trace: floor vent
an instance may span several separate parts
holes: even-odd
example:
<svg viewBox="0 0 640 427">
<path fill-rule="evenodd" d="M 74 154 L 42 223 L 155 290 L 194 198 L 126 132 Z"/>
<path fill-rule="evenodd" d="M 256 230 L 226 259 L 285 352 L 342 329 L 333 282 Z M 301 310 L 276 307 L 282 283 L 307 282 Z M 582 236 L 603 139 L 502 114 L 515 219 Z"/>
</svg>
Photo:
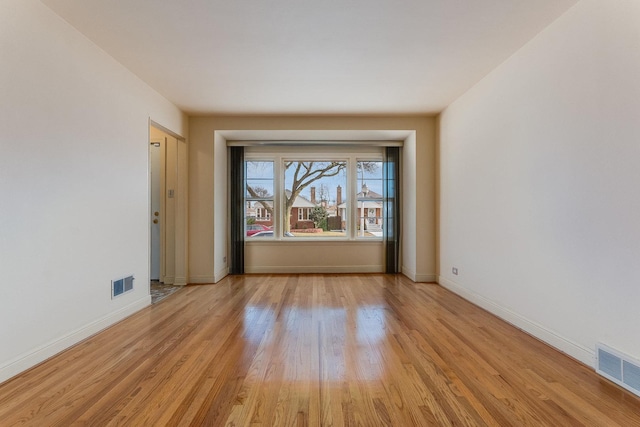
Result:
<svg viewBox="0 0 640 427">
<path fill-rule="evenodd" d="M 596 370 L 599 374 L 625 388 L 640 397 L 640 362 L 624 354 L 602 344 L 597 344 L 596 349 Z"/>
<path fill-rule="evenodd" d="M 111 282 L 112 286 L 111 285 L 112 293 L 112 299 L 125 293 L 133 290 L 134 275 L 129 276 L 118 279 Z"/>
</svg>

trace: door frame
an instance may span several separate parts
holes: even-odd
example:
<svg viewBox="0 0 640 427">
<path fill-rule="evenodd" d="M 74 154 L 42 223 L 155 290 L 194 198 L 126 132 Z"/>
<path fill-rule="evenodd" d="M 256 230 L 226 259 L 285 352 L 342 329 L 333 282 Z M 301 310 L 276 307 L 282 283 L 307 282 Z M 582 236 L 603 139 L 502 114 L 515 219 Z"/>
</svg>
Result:
<svg viewBox="0 0 640 427">
<path fill-rule="evenodd" d="M 162 133 L 165 140 L 161 184 L 161 213 L 162 218 L 161 237 L 161 280 L 166 284 L 186 285 L 188 281 L 188 237 L 187 233 L 188 211 L 188 148 L 186 139 L 148 118 L 148 144 L 152 143 L 152 134 Z M 150 172 L 151 166 L 150 145 L 148 145 L 148 226 L 149 236 L 148 273 L 150 278 L 151 258 L 151 236 L 150 232 L 153 215 L 151 203 L 151 176 Z M 167 211 L 166 200 L 171 190 L 174 207 L 171 213 Z M 172 188 L 167 188 L 167 170 L 170 166 L 172 170 L 173 178 Z M 168 145 L 168 137 L 176 147 L 169 154 Z M 167 231 L 167 225 L 170 220 L 173 225 L 172 229 Z M 174 245 L 167 245 L 167 239 L 172 239 Z M 173 266 L 172 271 L 167 271 L 168 263 Z M 171 246 L 170 254 L 167 246 Z"/>
</svg>

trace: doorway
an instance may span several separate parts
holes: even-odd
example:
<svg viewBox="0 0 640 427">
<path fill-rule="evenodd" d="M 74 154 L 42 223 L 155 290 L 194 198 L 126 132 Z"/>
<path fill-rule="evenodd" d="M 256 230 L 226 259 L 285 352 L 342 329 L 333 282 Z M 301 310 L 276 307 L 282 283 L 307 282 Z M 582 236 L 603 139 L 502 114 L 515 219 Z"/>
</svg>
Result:
<svg viewBox="0 0 640 427">
<path fill-rule="evenodd" d="M 187 148 L 185 139 L 150 121 L 149 134 L 149 270 L 150 293 L 154 302 L 159 294 L 164 295 L 175 285 L 179 286 L 187 284 L 186 224 L 187 212 Z"/>
<path fill-rule="evenodd" d="M 162 282 L 161 278 L 162 262 L 162 241 L 163 221 L 164 215 L 160 215 L 164 212 L 162 200 L 163 188 L 164 153 L 166 141 L 162 138 L 152 138 L 150 144 L 150 179 L 151 207 L 150 230 L 150 281 Z"/>
</svg>

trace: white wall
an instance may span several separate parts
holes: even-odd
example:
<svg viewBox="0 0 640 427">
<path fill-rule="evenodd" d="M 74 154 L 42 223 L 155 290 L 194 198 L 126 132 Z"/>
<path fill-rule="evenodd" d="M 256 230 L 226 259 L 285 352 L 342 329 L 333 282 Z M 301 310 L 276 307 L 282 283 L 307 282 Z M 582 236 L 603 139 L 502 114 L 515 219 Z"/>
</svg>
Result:
<svg viewBox="0 0 640 427">
<path fill-rule="evenodd" d="M 436 279 L 435 254 L 436 250 L 435 235 L 435 117 L 422 116 L 249 116 L 190 117 L 189 200 L 189 263 L 190 281 L 202 283 L 217 281 L 226 274 L 228 221 L 227 204 L 227 155 L 226 140 L 222 133 L 239 130 L 266 132 L 291 131 L 304 135 L 335 132 L 404 131 L 408 135 L 403 152 L 403 220 L 402 271 L 414 280 L 427 281 Z M 332 271 L 343 271 L 355 266 L 360 271 L 371 271 L 375 268 L 368 259 L 357 260 L 350 255 L 354 252 L 353 244 L 334 246 L 336 259 L 341 261 Z M 286 271 L 294 271 L 298 268 L 308 266 L 308 259 L 323 259 L 322 256 L 287 257 Z M 268 271 L 271 260 L 261 257 L 256 271 Z M 282 244 L 276 256 L 284 260 L 291 249 Z M 265 249 L 256 247 L 246 251 L 249 261 L 256 260 L 257 251 Z M 380 258 L 380 252 L 371 251 L 370 244 L 365 244 L 367 252 L 373 257 Z M 324 253 L 326 248 L 314 247 L 308 250 Z"/>
<path fill-rule="evenodd" d="M 148 304 L 149 231 L 148 150 L 149 118 L 186 137 L 187 119 L 175 106 L 159 95 L 36 0 L 4 0 L 0 5 L 0 128 L 0 186 L 2 197 L 0 210 L 0 382 Z M 114 300 L 110 296 L 110 280 L 128 274 L 136 275 L 135 290 Z"/>
<path fill-rule="evenodd" d="M 440 230 L 440 281 L 444 285 L 486 307 L 586 363 L 593 364 L 594 344 L 600 341 L 640 359 L 640 261 L 640 2 L 633 0 L 582 0 L 451 106 L 441 115 L 440 154 L 441 181 Z M 453 266 L 460 268 L 458 277 L 451 274 Z"/>
</svg>

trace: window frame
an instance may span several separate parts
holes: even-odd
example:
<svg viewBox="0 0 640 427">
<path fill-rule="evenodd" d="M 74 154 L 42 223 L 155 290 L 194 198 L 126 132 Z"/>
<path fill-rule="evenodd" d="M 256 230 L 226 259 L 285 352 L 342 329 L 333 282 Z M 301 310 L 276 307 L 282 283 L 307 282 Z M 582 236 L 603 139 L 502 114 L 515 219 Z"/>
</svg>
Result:
<svg viewBox="0 0 640 427">
<path fill-rule="evenodd" d="M 246 184 L 248 180 L 257 178 L 248 177 L 247 168 L 247 161 L 245 158 L 243 166 L 245 170 L 244 177 L 245 181 L 243 185 L 243 206 L 245 206 L 245 211 L 243 212 L 244 236 L 246 240 L 248 230 L 247 225 L 247 221 L 246 210 L 249 203 L 246 202 L 253 203 L 256 221 L 261 220 L 259 221 L 269 220 L 270 215 L 264 204 L 270 204 L 275 207 L 275 194 L 276 190 L 275 185 L 275 180 L 271 179 L 273 187 L 273 194 L 269 197 L 247 197 L 247 193 Z M 258 211 L 264 211 L 265 217 L 258 216 Z M 275 164 L 273 164 L 272 168 L 275 174 Z M 258 180 L 269 181 L 268 179 L 256 179 Z M 267 159 L 263 162 L 270 162 L 272 161 Z M 260 205 L 260 207 L 256 206 Z"/>
<path fill-rule="evenodd" d="M 358 227 L 366 227 L 370 225 L 375 224 L 382 220 L 382 227 L 384 227 L 384 223 L 386 200 L 384 194 L 384 188 L 378 197 L 369 198 L 365 197 L 356 197 L 356 219 Z M 359 238 L 363 240 L 375 240 L 383 237 L 371 236 L 365 236 L 363 230 L 359 229 L 356 232 Z M 381 204 L 380 208 L 376 207 L 372 208 L 364 206 L 365 201 L 373 202 L 377 202 Z M 371 161 L 379 161 L 382 163 L 381 168 L 384 169 L 384 159 L 380 160 L 364 158 L 358 158 L 358 162 Z M 379 179 L 381 185 L 384 186 L 384 177 L 382 173 Z M 376 209 L 381 209 L 379 216 L 375 215 Z M 359 209 L 357 205 L 360 201 L 364 204 Z M 373 217 L 369 215 L 373 209 L 374 213 Z M 369 178 L 370 183 L 373 178 Z M 361 230 L 363 235 L 360 235 Z M 362 189 L 362 183 L 361 185 L 360 189 Z M 373 223 L 371 220 L 373 218 Z"/>
<path fill-rule="evenodd" d="M 357 225 L 359 221 L 359 215 L 357 207 L 358 182 L 357 163 L 363 161 L 369 161 L 384 162 L 384 148 L 376 146 L 350 146 L 346 147 L 328 146 L 315 146 L 309 147 L 302 145 L 288 146 L 254 146 L 245 148 L 245 162 L 256 161 L 273 161 L 274 176 L 273 183 L 273 237 L 261 238 L 260 241 L 293 243 L 298 242 L 316 242 L 320 241 L 337 242 L 341 241 L 382 242 L 384 238 L 375 236 L 359 236 Z M 284 213 L 285 169 L 284 164 L 288 161 L 304 162 L 309 161 L 343 161 L 347 162 L 346 171 L 347 179 L 342 193 L 343 201 L 347 201 L 346 206 L 346 217 L 342 220 L 346 222 L 346 235 L 342 237 L 310 237 L 296 236 L 295 238 L 284 236 Z"/>
</svg>

